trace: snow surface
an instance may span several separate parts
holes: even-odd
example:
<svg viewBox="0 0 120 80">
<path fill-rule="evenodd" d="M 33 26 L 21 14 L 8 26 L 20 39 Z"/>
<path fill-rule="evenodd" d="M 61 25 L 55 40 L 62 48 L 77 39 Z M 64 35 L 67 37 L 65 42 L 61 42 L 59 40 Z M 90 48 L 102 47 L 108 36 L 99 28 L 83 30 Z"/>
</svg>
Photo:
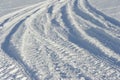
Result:
<svg viewBox="0 0 120 80">
<path fill-rule="evenodd" d="M 118 0 L 89 0 L 92 5 L 93 6 L 99 10 L 107 15 L 108 15 L 120 21 L 120 1 Z"/>
<path fill-rule="evenodd" d="M 120 80 L 120 23 L 119 14 L 119 4 L 120 4 L 119 0 L 61 0 L 6 0 L 0 0 L 0 40 L 0 80 Z"/>
</svg>

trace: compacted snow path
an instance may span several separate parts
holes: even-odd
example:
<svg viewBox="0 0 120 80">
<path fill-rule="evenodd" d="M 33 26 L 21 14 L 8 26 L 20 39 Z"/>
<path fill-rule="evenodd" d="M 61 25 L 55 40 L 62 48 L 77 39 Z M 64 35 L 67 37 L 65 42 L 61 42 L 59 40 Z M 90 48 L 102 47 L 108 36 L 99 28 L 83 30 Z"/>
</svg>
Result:
<svg viewBox="0 0 120 80">
<path fill-rule="evenodd" d="M 33 5 L 9 14 L 1 17 L 0 20 L 0 76 L 0 80 L 119 80 L 120 78 L 120 26 L 120 22 L 104 14 L 96 9 L 90 5 L 88 0 L 47 0 L 34 5 Z"/>
</svg>

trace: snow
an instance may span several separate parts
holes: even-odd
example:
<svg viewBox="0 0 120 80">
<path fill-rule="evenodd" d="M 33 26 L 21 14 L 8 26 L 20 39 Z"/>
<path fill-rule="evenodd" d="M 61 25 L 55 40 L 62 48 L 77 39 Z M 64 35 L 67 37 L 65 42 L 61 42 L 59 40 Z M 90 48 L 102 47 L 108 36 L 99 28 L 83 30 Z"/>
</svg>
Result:
<svg viewBox="0 0 120 80">
<path fill-rule="evenodd" d="M 0 80 L 119 80 L 120 78 L 120 21 L 119 6 L 120 2 L 117 0 L 77 0 L 25 0 L 27 1 L 21 0 L 0 0 L 0 40 Z"/>
<path fill-rule="evenodd" d="M 108 15 L 120 21 L 120 1 L 118 0 L 103 0 L 105 1 L 101 0 L 97 1 L 99 0 L 90 0 L 90 3 L 96 8 L 107 15 Z"/>
<path fill-rule="evenodd" d="M 24 8 L 33 4 L 35 4 L 43 1 L 45 0 L 0 0 L 1 4 L 0 2 L 0 16 L 2 16 L 8 13 L 19 10 L 20 9 Z"/>
</svg>

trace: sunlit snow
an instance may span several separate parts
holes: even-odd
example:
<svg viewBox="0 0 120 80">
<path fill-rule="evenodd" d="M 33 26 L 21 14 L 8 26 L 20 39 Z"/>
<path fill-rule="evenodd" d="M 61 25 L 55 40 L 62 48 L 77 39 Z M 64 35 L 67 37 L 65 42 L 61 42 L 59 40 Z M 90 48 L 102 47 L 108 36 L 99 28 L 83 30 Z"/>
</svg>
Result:
<svg viewBox="0 0 120 80">
<path fill-rule="evenodd" d="M 120 80 L 120 13 L 120 1 L 118 0 L 0 0 L 0 80 Z"/>
</svg>

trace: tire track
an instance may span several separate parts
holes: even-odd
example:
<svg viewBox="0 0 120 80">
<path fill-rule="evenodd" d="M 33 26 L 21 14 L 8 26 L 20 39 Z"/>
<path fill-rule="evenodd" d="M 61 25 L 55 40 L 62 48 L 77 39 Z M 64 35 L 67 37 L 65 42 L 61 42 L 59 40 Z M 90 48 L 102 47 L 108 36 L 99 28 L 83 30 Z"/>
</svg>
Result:
<svg viewBox="0 0 120 80">
<path fill-rule="evenodd" d="M 108 20 L 105 19 L 104 16 L 101 15 L 96 13 L 91 7 L 92 7 L 87 0 L 82 1 L 82 0 L 80 1 L 82 2 L 80 2 L 82 7 L 84 11 L 93 17 L 97 19 L 103 23 L 103 24 L 107 27 L 102 30 L 107 31 L 107 34 L 111 34 L 111 38 L 112 36 L 118 38 L 119 38 L 120 29 L 119 26 L 117 26 L 113 24 Z M 106 15 L 105 14 L 105 16 L 106 16 Z M 112 19 L 111 18 L 111 20 L 112 20 Z M 113 20 L 114 22 L 114 19 Z M 101 27 L 101 29 L 102 29 L 102 28 Z"/>
<path fill-rule="evenodd" d="M 115 52 L 108 48 L 109 48 L 104 46 L 103 43 L 93 37 L 89 36 L 89 34 L 86 34 L 87 33 L 80 30 L 79 27 L 77 28 L 82 33 L 82 35 L 84 35 L 85 39 L 87 39 L 89 43 L 90 42 L 92 44 L 95 45 L 95 48 L 92 49 L 92 50 L 89 50 L 89 51 L 94 51 L 97 50 L 96 47 L 98 47 L 98 52 L 91 52 L 91 53 L 94 53 L 94 55 L 98 56 L 98 55 L 101 55 L 99 57 L 102 56 L 102 58 L 104 57 L 104 58 L 108 58 L 104 60 L 111 59 L 110 62 L 114 63 L 115 62 L 115 64 L 119 66 L 118 64 L 119 62 L 118 62 L 120 58 L 119 58 L 119 55 L 118 55 Z M 80 17 L 83 16 L 81 13 Z M 103 51 L 99 54 L 100 51 Z M 88 49 L 90 49 L 92 46 L 89 48 Z M 79 26 L 79 24 L 77 26 Z M 74 41 L 77 42 L 77 41 Z M 78 44 L 78 43 L 75 43 Z M 77 4 L 77 2 L 76 3 Z M 75 5 L 75 3 L 74 4 Z M 90 38 L 88 39 L 88 38 Z M 75 39 L 75 40 L 77 40 Z M 96 49 L 94 50 L 94 49 Z M 107 57 L 107 56 L 109 56 Z M 112 57 L 110 58 L 110 57 Z M 77 0 L 76 0 L 77 1 Z M 78 11 L 78 10 L 77 11 Z M 76 27 L 76 26 L 75 26 Z M 88 46 L 89 47 L 89 46 Z M 93 46 L 94 47 L 94 46 Z M 96 54 L 97 53 L 97 54 Z M 106 57 L 105 56 L 106 56 Z M 112 58 L 113 57 L 113 58 Z M 117 60 L 116 60 L 117 59 Z M 118 60 L 118 61 L 117 61 Z M 112 62 L 113 61 L 113 62 Z"/>
<path fill-rule="evenodd" d="M 29 76 L 29 78 L 30 76 L 32 80 L 37 80 L 36 76 L 35 78 L 33 73 L 28 66 L 24 63 L 20 56 L 21 55 L 15 54 L 19 52 L 15 49 L 15 48 L 10 41 L 15 32 L 17 31 L 19 27 L 23 24 L 26 19 L 38 11 L 40 7 L 38 7 L 37 11 L 36 9 L 32 10 L 32 13 L 31 11 L 30 15 L 28 13 L 29 13 L 30 12 L 26 13 L 29 15 L 26 15 L 25 14 L 26 17 L 21 20 L 22 19 L 18 18 L 18 20 L 19 22 L 16 24 L 15 25 L 11 31 L 7 36 L 5 39 L 5 40 L 2 44 L 1 48 L 3 49 L 6 54 L 7 52 L 7 55 L 19 63 L 24 69 Z M 23 16 L 23 15 L 22 14 L 22 16 Z M 20 15 L 20 17 L 21 17 L 21 16 Z M 20 22 L 19 20 L 20 19 Z M 14 24 L 14 23 L 13 22 L 13 24 Z"/>
<path fill-rule="evenodd" d="M 88 63 L 86 63 L 87 65 L 86 66 L 88 66 L 88 64 L 90 64 L 91 62 L 89 63 L 89 61 L 92 61 L 92 63 L 94 63 L 93 61 L 95 61 L 95 64 L 94 64 L 95 67 L 96 65 L 99 64 L 99 65 L 103 63 L 106 66 L 106 68 L 103 69 L 107 69 L 107 64 L 102 62 L 102 63 L 101 62 L 99 63 L 100 60 L 91 60 L 91 59 L 94 59 L 93 57 L 86 55 L 87 54 L 87 52 L 84 52 L 85 50 L 83 50 L 83 52 L 81 52 L 81 48 L 80 51 L 78 50 L 77 49 L 79 49 L 78 47 L 77 49 L 74 50 L 77 50 L 78 51 L 78 53 L 77 52 L 73 52 L 74 49 L 73 48 L 76 48 L 75 46 L 69 45 L 68 46 L 74 47 L 70 50 L 70 47 L 67 48 L 62 46 L 60 47 L 61 46 L 52 41 L 49 40 L 47 39 L 44 39 L 45 38 L 39 37 L 39 35 L 37 35 L 37 33 L 36 34 L 33 32 L 34 35 L 35 35 L 35 37 L 39 41 L 39 40 L 42 40 L 42 41 L 39 42 L 43 42 L 46 41 L 47 43 L 44 44 L 48 44 L 47 46 L 49 47 L 50 49 L 54 49 L 55 52 L 54 53 L 57 53 L 57 55 L 59 55 L 61 61 L 62 60 L 71 64 L 75 66 L 74 61 L 78 61 L 78 66 L 76 66 L 78 68 L 78 67 L 81 68 L 81 66 L 80 66 L 81 64 L 79 64 L 80 62 L 84 64 L 83 61 Z M 88 72 L 84 72 L 85 70 L 83 70 L 84 73 L 88 75 L 92 74 L 92 73 L 87 74 Z M 96 78 L 94 76 L 93 80 L 96 80 L 96 79 L 100 78 L 100 77 Z M 111 76 L 106 76 L 108 78 L 114 77 L 111 75 Z M 92 66 L 89 66 L 89 68 L 91 68 L 93 66 L 93 64 L 91 64 Z M 76 55 L 76 54 L 81 54 L 81 55 Z M 106 72 L 105 70 L 101 69 L 102 70 Z M 90 58 L 90 59 L 86 59 L 86 58 Z M 100 69 L 98 67 L 95 68 Z M 77 60 L 77 59 L 80 59 L 80 60 Z M 89 60 L 89 61 L 86 61 L 86 60 Z M 103 68 L 103 66 L 100 67 Z M 88 69 L 92 71 L 91 69 Z M 101 75 L 101 78 L 103 75 Z M 75 57 L 75 55 L 77 56 Z M 84 58 L 83 56 L 85 56 Z M 96 64 L 96 62 L 98 63 Z M 101 74 L 103 74 L 102 72 Z M 55 44 L 53 45 L 53 44 Z M 73 53 L 71 54 L 71 53 Z M 76 53 L 74 54 L 74 53 Z M 82 56 L 80 57 L 80 56 Z M 71 63 L 71 62 L 73 62 Z M 32 30 L 33 31 L 33 30 Z M 43 39 L 43 40 L 42 39 Z M 65 42 L 66 43 L 66 42 Z M 76 57 L 77 57 L 77 58 Z M 79 57 L 79 58 L 78 57 Z M 53 58 L 52 58 L 53 59 Z M 84 59 L 85 59 L 85 60 Z M 57 61 L 57 60 L 56 60 Z M 99 70 L 98 70 L 99 71 Z M 89 79 L 88 80 L 89 80 Z"/>
<path fill-rule="evenodd" d="M 114 50 L 114 52 L 116 52 L 118 55 L 120 52 L 119 52 L 119 40 L 116 39 L 116 38 L 114 38 L 114 37 L 108 34 L 104 31 L 104 29 L 101 30 L 99 29 L 97 31 L 98 31 L 97 33 L 95 33 L 95 35 L 98 33 L 99 36 L 101 35 L 102 36 L 106 35 L 104 38 L 102 37 L 101 38 L 103 38 L 104 40 L 100 39 L 100 37 L 98 38 L 98 36 L 96 36 L 96 38 L 105 44 L 107 44 L 107 47 L 109 47 L 110 49 Z M 92 7 L 90 5 L 87 0 L 82 1 L 84 4 L 83 5 L 87 9 L 88 8 L 88 13 L 89 13 L 95 17 L 101 20 L 100 21 L 102 21 L 101 19 L 100 16 L 103 17 L 104 20 L 103 20 L 104 22 L 101 23 L 105 23 L 108 26 L 110 25 L 108 23 L 105 23 L 105 22 L 109 21 L 110 22 L 109 20 L 106 21 L 104 18 L 104 16 L 100 15 L 99 14 L 95 13 L 95 11 L 92 11 L 93 10 Z M 119 35 L 119 32 L 120 32 L 119 28 L 115 26 L 112 26 L 112 30 L 109 29 L 108 30 L 110 30 L 109 32 L 115 31 L 115 32 L 118 32 Z M 90 32 L 93 28 L 91 30 L 88 30 Z M 114 29 L 117 29 L 118 31 L 115 30 Z M 117 45 L 116 42 L 118 42 Z M 115 25 L 114 23 L 113 25 Z M 104 42 L 105 40 L 106 42 Z M 94 29 L 96 29 L 94 28 Z M 103 34 L 103 33 L 105 33 Z M 113 39 L 111 40 L 111 39 Z M 94 13 L 95 13 L 95 14 Z M 98 16 L 98 17 L 97 16 Z M 112 23 L 111 23 L 112 24 Z M 102 30 L 103 30 L 103 31 Z M 98 32 L 99 32 L 99 33 Z M 89 34 L 89 33 L 88 33 Z M 116 33 L 117 34 L 117 33 Z M 94 34 L 93 34 L 94 35 Z M 92 35 L 91 35 L 92 36 Z M 95 36 L 94 36 L 95 37 Z M 109 46 L 110 45 L 110 46 Z M 116 47 L 117 46 L 117 47 Z"/>
<path fill-rule="evenodd" d="M 0 63 L 1 64 L 0 67 L 1 65 L 0 70 L 0 79 L 3 80 L 14 79 L 18 79 L 21 74 L 20 80 L 21 79 L 30 80 L 29 76 L 28 76 L 22 67 L 22 66 L 17 63 L 15 62 L 17 61 L 12 60 L 9 56 L 8 58 L 8 54 L 7 56 L 4 52 L 0 51 L 0 60 L 1 58 Z"/>
<path fill-rule="evenodd" d="M 75 42 L 72 42 L 76 44 L 76 45 L 80 44 L 79 46 L 83 48 L 84 48 L 86 49 L 84 50 L 93 51 L 88 54 L 92 54 L 91 53 L 97 54 L 97 55 L 94 56 L 97 56 L 98 60 L 98 63 L 101 59 L 105 65 L 108 61 L 109 64 L 113 64 L 108 66 L 112 66 L 110 67 L 114 66 L 115 67 L 112 68 L 117 69 L 117 66 L 119 67 L 120 66 L 116 63 L 111 61 L 114 60 L 115 62 L 115 60 L 110 58 L 110 57 L 104 55 L 105 53 L 100 50 L 99 49 L 100 47 L 97 49 L 96 46 L 94 46 L 91 44 L 92 43 L 94 44 L 96 44 L 92 42 L 93 41 L 90 41 L 91 43 L 90 43 L 89 44 L 89 38 L 87 41 L 86 38 L 82 40 L 83 37 L 85 37 L 86 33 L 84 34 L 85 33 L 80 30 L 82 37 L 81 35 L 80 37 L 79 31 L 76 30 L 79 28 L 76 29 L 77 25 L 76 27 L 74 21 L 72 25 L 71 22 L 68 21 L 71 21 L 70 17 L 69 19 L 68 17 L 70 13 L 68 13 L 69 11 L 66 5 L 64 6 L 63 4 L 63 7 L 61 9 L 62 16 L 61 17 L 63 21 L 61 21 L 65 24 L 65 28 L 66 27 L 69 29 L 70 33 L 70 38 L 72 38 L 68 40 L 74 39 L 72 40 Z M 29 25 L 30 28 L 28 29 L 32 29 L 29 31 L 33 31 L 31 32 L 35 35 L 35 39 L 36 37 L 38 41 L 42 39 L 43 39 L 43 41 L 49 42 L 45 44 L 48 44 L 47 47 L 50 43 L 51 45 L 55 44 L 54 46 L 56 47 L 54 47 L 52 46 L 51 50 L 52 48 L 56 50 L 55 54 L 56 53 L 60 54 L 62 60 L 62 57 L 66 62 L 66 58 L 67 60 L 69 56 L 70 58 L 70 56 L 67 54 L 72 52 L 67 52 L 70 51 L 71 50 L 63 51 L 67 49 L 65 47 L 61 48 L 57 48 L 59 49 L 56 48 L 60 45 L 57 45 L 61 43 L 56 44 L 56 41 L 54 43 L 50 37 L 49 39 L 46 35 L 42 36 L 38 34 L 40 33 L 35 29 L 34 29 L 32 24 L 27 24 L 25 25 Z M 76 41 L 77 39 L 81 41 L 79 41 L 81 43 L 76 43 L 77 41 Z M 32 23 L 32 19 L 31 21 L 26 22 L 28 23 Z M 87 35 L 87 37 L 88 37 L 93 40 L 93 38 L 92 38 Z M 99 77 L 101 76 L 97 77 L 102 79 L 103 76 Z M 86 44 L 85 48 L 84 46 L 82 45 L 85 45 Z M 101 53 L 99 54 L 98 56 L 98 53 L 97 52 Z M 91 61 L 95 61 L 97 60 L 93 60 Z M 108 79 L 110 78 L 106 76 Z M 97 50 L 98 50 L 100 51 L 94 51 Z M 75 19 L 72 19 L 72 21 L 73 20 Z M 77 59 L 79 58 L 74 58 Z M 70 59 L 73 60 L 75 59 Z M 48 20 L 50 20 L 49 18 Z M 76 48 L 75 50 L 77 50 Z M 107 51 L 109 51 L 108 49 Z M 102 53 L 102 57 L 101 55 Z M 68 56 L 68 57 L 65 57 L 67 56 Z M 104 60 L 105 58 L 105 62 Z M 88 62 L 87 60 L 86 62 Z M 68 63 L 70 63 L 69 61 Z M 117 65 L 115 66 L 113 65 Z M 88 73 L 87 75 L 89 75 Z M 79 38 L 81 39 L 78 39 Z M 91 48 L 90 46 L 91 45 Z"/>
<path fill-rule="evenodd" d="M 36 33 L 36 31 L 34 31 L 34 29 L 32 29 L 34 27 L 31 25 L 31 27 L 29 29 L 31 29 L 30 31 L 32 31 L 33 34 L 35 35 L 35 38 L 37 38 L 37 40 L 40 40 L 43 39 L 43 41 L 40 41 L 41 42 L 47 41 L 48 43 L 44 43 L 49 45 L 49 42 L 51 45 L 56 44 L 54 48 L 50 48 L 56 50 L 56 53 L 58 53 L 61 56 L 61 59 L 64 58 L 63 60 L 65 59 L 65 60 L 68 59 L 68 57 L 66 58 L 66 56 L 70 56 L 67 54 L 66 53 L 70 53 L 70 52 L 68 52 L 69 50 L 67 50 L 67 52 L 66 51 L 64 51 L 65 50 L 65 47 L 62 48 L 62 49 L 61 48 L 60 49 L 58 48 L 58 49 L 54 49 L 58 47 L 57 44 L 52 41 L 49 40 L 44 38 L 44 37 L 40 37 L 40 35 L 38 33 Z M 81 58 L 75 58 L 75 59 L 81 59 Z M 31 23 L 31 22 L 28 22 L 28 23 Z M 61 54 L 64 56 L 61 56 Z M 74 59 L 71 59 L 71 60 L 74 60 Z M 96 61 L 96 60 L 93 60 L 93 61 Z M 62 52 L 61 50 L 63 50 Z M 88 62 L 87 60 L 86 62 Z M 29 25 L 30 26 L 30 24 Z M 72 55 L 72 56 L 74 56 Z M 73 50 L 73 49 L 72 49 Z M 60 53 L 59 53 L 60 52 Z M 72 52 L 71 52 L 72 53 Z M 80 52 L 79 52 L 80 53 Z M 84 59 L 84 58 L 83 58 Z M 69 61 L 69 60 L 68 60 Z M 77 60 L 76 60 L 77 61 Z"/>
<path fill-rule="evenodd" d="M 88 1 L 89 0 L 85 0 L 86 7 L 87 5 L 88 7 L 88 8 L 92 10 L 96 15 L 103 17 L 104 20 L 109 22 L 117 27 L 120 27 L 120 22 L 116 20 L 115 19 L 110 17 L 99 11 L 93 7 L 92 7 Z M 110 26 L 110 25 L 109 24 L 109 26 Z"/>
<path fill-rule="evenodd" d="M 101 42 L 100 42 L 94 38 L 92 38 L 85 33 L 84 30 L 80 30 L 80 28 L 79 27 L 75 29 L 75 27 L 79 26 L 75 24 L 77 23 L 75 23 L 72 21 L 73 24 L 71 26 L 71 22 L 69 22 L 69 20 L 73 20 L 75 19 L 70 19 L 70 17 L 68 21 L 67 15 L 70 15 L 64 12 L 68 12 L 70 11 L 66 11 L 64 7 L 63 15 L 63 19 L 66 19 L 62 21 L 65 22 L 66 26 L 68 26 L 72 29 L 71 30 L 75 31 L 73 32 L 72 32 L 73 31 L 69 32 L 75 36 L 71 36 L 70 34 L 70 39 L 68 39 L 72 41 L 70 42 L 72 42 L 81 47 L 82 47 L 90 52 L 90 53 L 95 55 L 98 56 L 98 57 L 104 59 L 102 60 L 106 59 L 104 60 L 108 61 L 113 64 L 115 63 L 116 65 L 120 66 L 116 63 L 115 62 L 117 61 L 107 56 L 108 55 L 110 55 L 110 54 L 106 54 L 108 53 L 112 53 L 111 54 L 112 55 L 114 55 L 114 51 L 113 53 L 108 51 L 110 50 L 106 48 L 101 44 Z M 118 59 L 120 59 L 116 56 L 111 56 L 117 58 Z M 96 44 L 97 41 L 98 44 Z M 73 33 L 75 32 L 76 32 L 77 33 Z M 104 49 L 102 48 L 104 47 Z"/>
<path fill-rule="evenodd" d="M 0 26 L 5 26 L 1 31 L 0 33 L 4 35 L 0 39 L 1 43 L 2 41 L 1 48 L 7 56 L 15 62 L 18 63 L 17 65 L 20 65 L 25 72 L 29 79 L 27 80 L 44 80 L 49 80 L 47 79 L 54 80 L 64 79 L 73 80 L 77 80 L 81 79 L 90 80 L 106 80 L 104 79 L 111 80 L 118 80 L 120 77 L 120 68 L 119 70 L 120 64 L 120 58 L 119 53 L 120 53 L 119 49 L 120 43 L 118 39 L 119 38 L 114 38 L 114 36 L 112 36 L 105 32 L 106 30 L 111 31 L 106 28 L 109 28 L 109 24 L 112 25 L 114 29 L 119 29 L 117 22 L 113 24 L 109 19 L 105 16 L 95 11 L 90 7 L 88 2 L 85 0 L 86 1 L 80 0 L 80 6 L 79 4 L 79 0 L 68 0 L 66 1 L 62 0 L 58 1 L 54 0 L 49 0 L 42 3 L 40 3 L 44 5 L 37 4 L 28 8 L 21 10 L 20 13 L 17 12 L 9 15 L 0 21 L 1 22 Z M 0 66 L 0 79 L 10 79 L 11 75 L 4 75 L 8 73 L 17 74 L 19 75 L 15 78 L 18 79 L 22 79 L 22 78 L 26 80 L 27 78 L 23 76 L 22 75 L 16 67 L 16 65 L 14 67 L 14 63 L 13 63 L 7 68 L 3 66 Z M 110 23 L 105 23 L 101 20 L 103 19 L 108 21 Z M 83 22 L 83 26 L 79 21 Z M 2 74 L 3 70 L 6 73 Z M 5 34 L 3 33 L 7 31 L 9 31 Z M 15 40 L 21 40 L 19 41 L 14 42 L 16 41 Z M 86 27 L 88 28 L 83 28 Z"/>
</svg>

